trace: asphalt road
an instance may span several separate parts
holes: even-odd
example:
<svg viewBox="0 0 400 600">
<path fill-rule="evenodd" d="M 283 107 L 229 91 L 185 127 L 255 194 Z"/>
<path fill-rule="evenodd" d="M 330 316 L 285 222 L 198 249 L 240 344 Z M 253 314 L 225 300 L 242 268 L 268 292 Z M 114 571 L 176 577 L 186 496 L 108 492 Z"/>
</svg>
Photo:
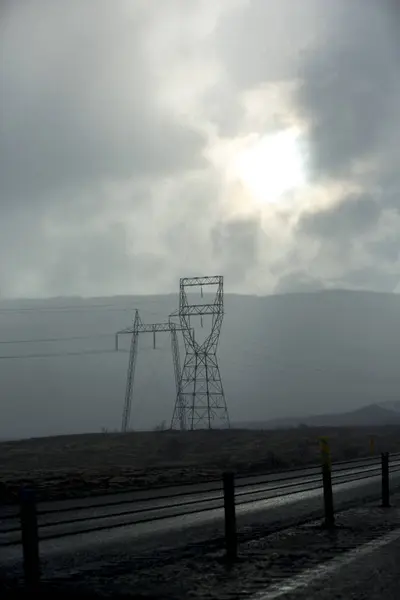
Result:
<svg viewBox="0 0 400 600">
<path fill-rule="evenodd" d="M 267 591 L 258 593 L 251 600 L 348 600 L 353 598 L 359 600 L 398 600 L 400 596 L 400 576 L 399 572 L 400 550 L 400 528 L 378 539 L 327 563 L 310 570 Z"/>
</svg>

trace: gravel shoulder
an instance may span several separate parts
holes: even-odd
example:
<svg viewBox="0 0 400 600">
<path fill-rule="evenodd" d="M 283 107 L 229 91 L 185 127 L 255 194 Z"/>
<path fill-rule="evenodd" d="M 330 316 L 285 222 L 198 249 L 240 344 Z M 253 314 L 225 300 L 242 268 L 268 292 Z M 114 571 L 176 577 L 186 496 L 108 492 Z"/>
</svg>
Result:
<svg viewBox="0 0 400 600">
<path fill-rule="evenodd" d="M 327 564 L 327 574 L 322 573 L 323 577 L 316 577 L 316 582 L 311 582 L 304 587 L 300 584 L 296 590 L 291 593 L 280 596 L 280 600 L 308 600 L 312 599 L 325 600 L 347 600 L 351 599 L 364 600 L 398 600 L 400 593 L 399 564 L 400 560 L 400 529 L 393 531 L 394 539 L 390 540 L 390 533 L 379 540 L 375 549 L 362 546 L 358 554 L 350 555 L 349 560 L 344 560 L 342 565 L 340 561 L 332 561 L 332 572 L 329 573 L 331 564 Z M 268 593 L 259 595 L 253 600 L 272 600 Z"/>
</svg>

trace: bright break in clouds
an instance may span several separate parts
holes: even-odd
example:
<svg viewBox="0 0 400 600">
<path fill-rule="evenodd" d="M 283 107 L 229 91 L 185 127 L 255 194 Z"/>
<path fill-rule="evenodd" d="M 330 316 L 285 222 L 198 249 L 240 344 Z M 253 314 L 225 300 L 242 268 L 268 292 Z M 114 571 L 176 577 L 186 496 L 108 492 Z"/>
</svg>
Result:
<svg viewBox="0 0 400 600">
<path fill-rule="evenodd" d="M 340 287 L 391 291 L 397 287 L 399 267 L 400 220 L 399 216 L 400 50 L 398 38 L 399 14 L 393 0 L 167 0 L 95 0 L 5 0 L 0 9 L 0 202 L 0 293 L 3 297 L 174 292 L 180 276 L 214 273 L 224 273 L 228 292 L 262 293 Z"/>
</svg>

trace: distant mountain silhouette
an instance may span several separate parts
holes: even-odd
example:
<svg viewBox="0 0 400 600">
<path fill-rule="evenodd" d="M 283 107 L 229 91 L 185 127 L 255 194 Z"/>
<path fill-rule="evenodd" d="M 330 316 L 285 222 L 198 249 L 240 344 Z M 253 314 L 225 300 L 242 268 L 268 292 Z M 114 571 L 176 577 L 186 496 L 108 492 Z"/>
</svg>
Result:
<svg viewBox="0 0 400 600">
<path fill-rule="evenodd" d="M 316 415 L 304 417 L 285 419 L 278 419 L 262 422 L 245 422 L 233 424 L 234 426 L 240 428 L 258 429 L 262 428 L 269 429 L 290 428 L 302 426 L 317 427 L 368 426 L 378 426 L 400 424 L 400 412 L 390 410 L 376 404 L 372 404 L 355 410 L 350 412 L 334 414 Z"/>
<path fill-rule="evenodd" d="M 388 401 L 380 403 L 378 405 L 388 410 L 393 411 L 397 413 L 400 413 L 400 401 L 396 400 L 392 401 Z"/>
<path fill-rule="evenodd" d="M 365 410 L 368 405 L 379 405 L 382 409 L 397 410 L 393 418 L 397 418 L 400 384 L 400 296 L 396 294 L 341 291 L 324 291 L 263 297 L 229 294 L 225 295 L 225 314 L 219 349 L 220 368 L 232 423 L 251 422 L 258 424 L 284 419 L 288 425 L 325 415 L 333 422 L 346 412 L 346 422 L 384 421 L 388 415 L 377 408 Z M 158 296 L 123 296 L 100 298 L 61 298 L 42 300 L 0 300 L 0 437 L 23 437 L 119 429 L 125 390 L 128 354 L 114 352 L 116 331 L 131 325 L 136 306 L 144 323 L 165 321 L 178 304 L 178 293 Z M 152 429 L 164 420 L 169 424 L 175 399 L 175 388 L 170 339 L 167 334 L 159 334 L 154 351 L 152 336 L 140 337 L 132 407 L 131 425 L 132 429 Z M 191 322 L 199 341 L 210 328 L 210 319 L 204 317 L 204 329 L 194 317 Z M 121 349 L 129 349 L 129 336 L 121 340 Z M 23 354 L 31 358 L 16 359 Z"/>
</svg>

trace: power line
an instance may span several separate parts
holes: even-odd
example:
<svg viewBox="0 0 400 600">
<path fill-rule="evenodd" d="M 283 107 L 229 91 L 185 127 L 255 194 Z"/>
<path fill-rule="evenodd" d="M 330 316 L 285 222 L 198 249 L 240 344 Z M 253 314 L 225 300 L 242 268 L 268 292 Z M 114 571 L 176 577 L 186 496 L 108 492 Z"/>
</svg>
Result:
<svg viewBox="0 0 400 600">
<path fill-rule="evenodd" d="M 6 308 L 0 307 L 0 313 L 13 313 L 36 312 L 84 312 L 88 310 L 92 311 L 95 310 L 122 311 L 128 311 L 132 312 L 132 307 L 119 307 L 115 305 L 86 305 L 84 306 L 70 306 L 48 307 L 26 307 Z"/>
<path fill-rule="evenodd" d="M 74 351 L 70 352 L 50 353 L 38 353 L 22 355 L 8 355 L 0 356 L 0 360 L 16 360 L 21 359 L 44 358 L 52 358 L 74 356 L 90 355 L 113 354 L 117 354 L 115 350 L 89 350 L 85 351 Z M 119 352 L 127 353 L 127 350 L 120 350 Z"/>
<path fill-rule="evenodd" d="M 99 310 L 129 312 L 133 312 L 132 306 L 120 306 L 113 304 L 104 304 L 100 305 L 94 304 L 90 304 L 82 306 L 66 305 L 56 306 L 18 307 L 13 308 L 9 307 L 0 307 L 0 313 L 42 312 L 84 312 L 88 310 L 92 311 L 95 310 Z M 157 312 L 141 309 L 148 314 L 158 314 Z"/>
<path fill-rule="evenodd" d="M 101 338 L 108 337 L 113 337 L 115 336 L 114 332 L 109 334 L 97 334 L 82 336 L 52 337 L 54 338 L 33 338 L 29 339 L 7 340 L 0 340 L 0 344 L 9 344 L 32 343 L 39 343 L 54 342 L 74 340 L 80 340 Z"/>
</svg>

